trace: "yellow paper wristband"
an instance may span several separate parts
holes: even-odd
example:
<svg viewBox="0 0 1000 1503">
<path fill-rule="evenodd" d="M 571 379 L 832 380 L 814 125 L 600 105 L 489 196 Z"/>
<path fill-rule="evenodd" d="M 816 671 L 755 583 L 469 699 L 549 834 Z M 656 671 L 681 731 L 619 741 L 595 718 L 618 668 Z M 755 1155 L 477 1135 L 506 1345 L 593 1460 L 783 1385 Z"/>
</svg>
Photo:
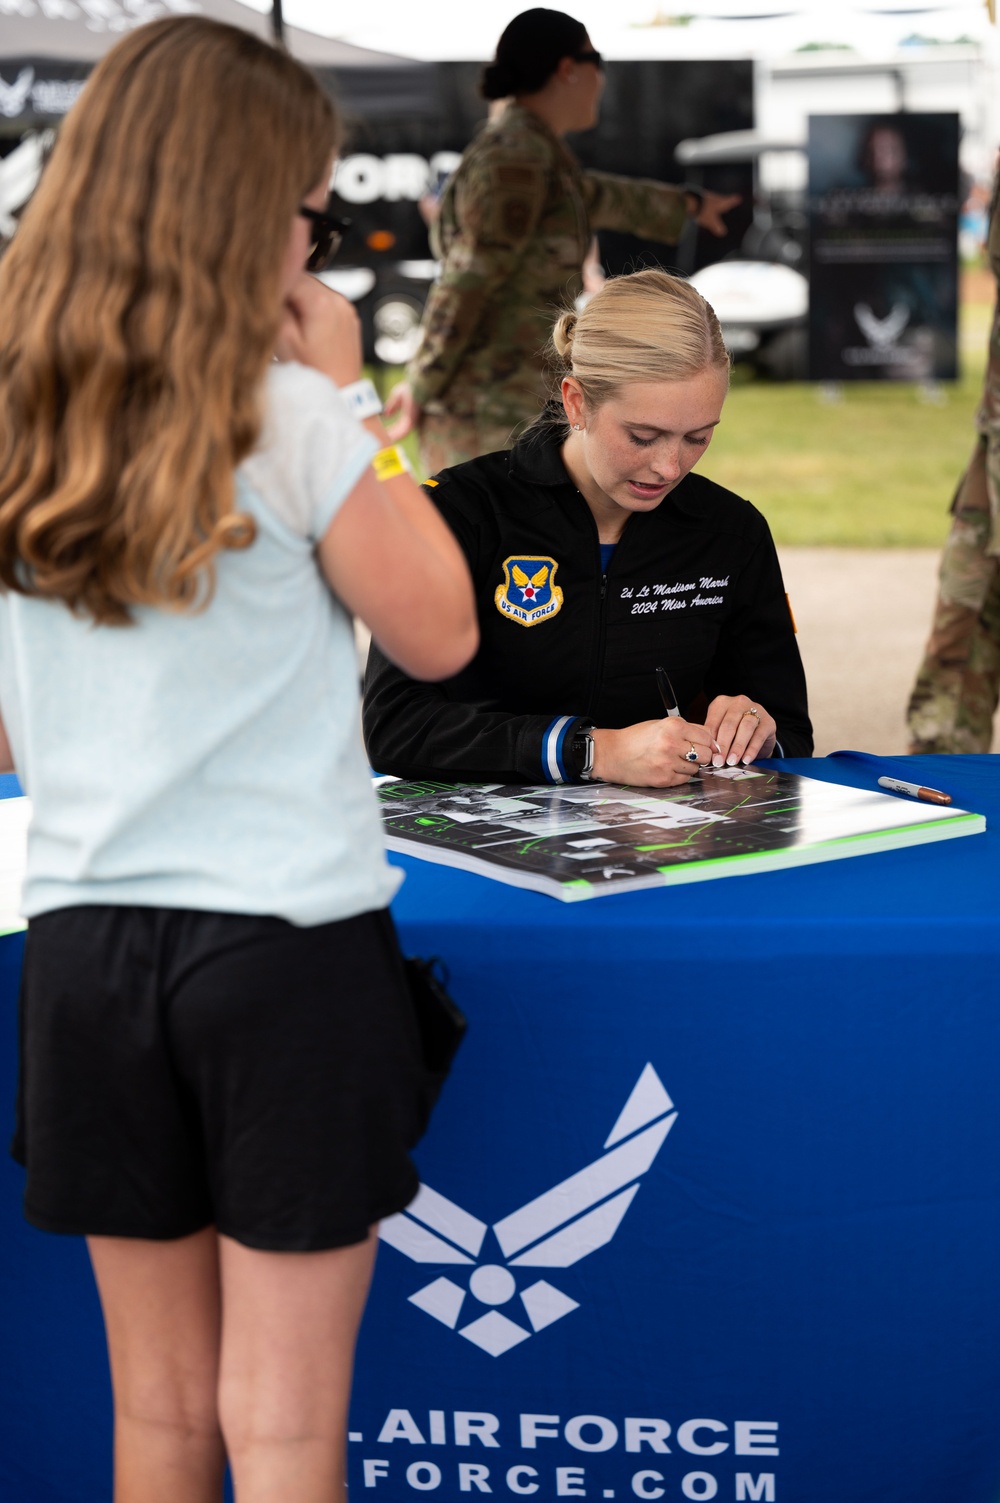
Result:
<svg viewBox="0 0 1000 1503">
<path fill-rule="evenodd" d="M 372 467 L 378 480 L 385 481 L 409 472 L 410 468 L 405 455 L 398 446 L 393 445 L 383 448 L 376 453 L 372 461 Z"/>
</svg>

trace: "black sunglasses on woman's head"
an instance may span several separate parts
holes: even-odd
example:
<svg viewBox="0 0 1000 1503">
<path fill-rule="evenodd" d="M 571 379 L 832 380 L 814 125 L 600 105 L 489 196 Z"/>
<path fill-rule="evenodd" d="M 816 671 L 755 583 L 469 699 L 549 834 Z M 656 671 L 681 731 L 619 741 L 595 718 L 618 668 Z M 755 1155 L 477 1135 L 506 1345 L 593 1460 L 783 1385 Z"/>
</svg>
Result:
<svg viewBox="0 0 1000 1503">
<path fill-rule="evenodd" d="M 603 70 L 604 62 L 602 55 L 597 50 L 586 50 L 572 55 L 574 61 L 581 62 L 592 63 L 599 69 Z"/>
<path fill-rule="evenodd" d="M 313 237 L 305 269 L 313 272 L 323 270 L 333 258 L 339 249 L 344 235 L 351 225 L 351 220 L 336 216 L 325 210 L 316 210 L 304 205 L 299 207 L 298 214 L 310 221 L 313 231 Z"/>
</svg>

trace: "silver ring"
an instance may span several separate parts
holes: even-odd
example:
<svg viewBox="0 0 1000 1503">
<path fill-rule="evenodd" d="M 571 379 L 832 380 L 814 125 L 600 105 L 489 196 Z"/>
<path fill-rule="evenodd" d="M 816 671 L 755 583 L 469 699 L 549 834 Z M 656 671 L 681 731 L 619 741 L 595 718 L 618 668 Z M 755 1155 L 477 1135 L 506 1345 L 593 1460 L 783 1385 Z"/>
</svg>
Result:
<svg viewBox="0 0 1000 1503">
<path fill-rule="evenodd" d="M 691 743 L 689 752 L 684 755 L 686 760 L 690 762 L 695 763 L 699 761 L 699 756 L 694 743 Z"/>
</svg>

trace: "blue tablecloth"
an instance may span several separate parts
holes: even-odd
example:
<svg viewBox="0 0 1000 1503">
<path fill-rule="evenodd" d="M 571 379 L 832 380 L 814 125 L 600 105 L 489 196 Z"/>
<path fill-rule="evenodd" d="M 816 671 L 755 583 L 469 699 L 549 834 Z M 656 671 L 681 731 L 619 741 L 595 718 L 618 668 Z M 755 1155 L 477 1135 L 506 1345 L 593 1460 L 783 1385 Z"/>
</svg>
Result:
<svg viewBox="0 0 1000 1503">
<path fill-rule="evenodd" d="M 397 1502 L 422 1492 L 583 1497 L 746 1498 L 811 1503 L 996 1503 L 1000 1489 L 1000 1167 L 1000 757 L 894 759 L 877 768 L 945 789 L 991 823 L 986 835 L 797 870 L 569 904 L 397 856 L 408 877 L 394 907 L 407 951 L 445 956 L 471 1031 L 417 1160 L 428 1191 L 383 1249 L 360 1345 L 350 1453 L 354 1494 Z M 107 1496 L 110 1419 L 98 1310 L 80 1244 L 35 1234 L 18 1220 L 19 1170 L 8 1166 L 1 1202 L 0 1284 L 7 1344 L 0 1422 L 0 1498 L 25 1503 L 96 1503 Z M 13 1089 L 13 993 L 20 941 L 1 941 L 4 1089 Z M 877 771 L 861 761 L 785 763 L 796 771 L 870 788 Z"/>
</svg>

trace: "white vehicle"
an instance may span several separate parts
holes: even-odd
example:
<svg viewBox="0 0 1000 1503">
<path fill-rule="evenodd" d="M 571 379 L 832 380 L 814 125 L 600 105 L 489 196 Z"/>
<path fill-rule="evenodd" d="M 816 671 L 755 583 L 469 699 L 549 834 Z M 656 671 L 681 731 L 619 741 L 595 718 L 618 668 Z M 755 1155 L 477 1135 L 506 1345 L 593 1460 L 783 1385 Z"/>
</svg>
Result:
<svg viewBox="0 0 1000 1503">
<path fill-rule="evenodd" d="M 739 251 L 694 273 L 691 280 L 717 313 L 728 349 L 735 360 L 744 360 L 775 379 L 802 379 L 806 376 L 809 285 L 803 269 L 806 260 L 807 222 L 802 191 L 766 192 L 761 184 L 761 157 L 793 154 L 800 158 L 803 176 L 805 152 L 799 144 L 769 139 L 759 131 L 737 131 L 680 143 L 676 149 L 677 160 L 693 173 L 706 166 L 738 162 L 754 165 L 754 214 Z"/>
</svg>

